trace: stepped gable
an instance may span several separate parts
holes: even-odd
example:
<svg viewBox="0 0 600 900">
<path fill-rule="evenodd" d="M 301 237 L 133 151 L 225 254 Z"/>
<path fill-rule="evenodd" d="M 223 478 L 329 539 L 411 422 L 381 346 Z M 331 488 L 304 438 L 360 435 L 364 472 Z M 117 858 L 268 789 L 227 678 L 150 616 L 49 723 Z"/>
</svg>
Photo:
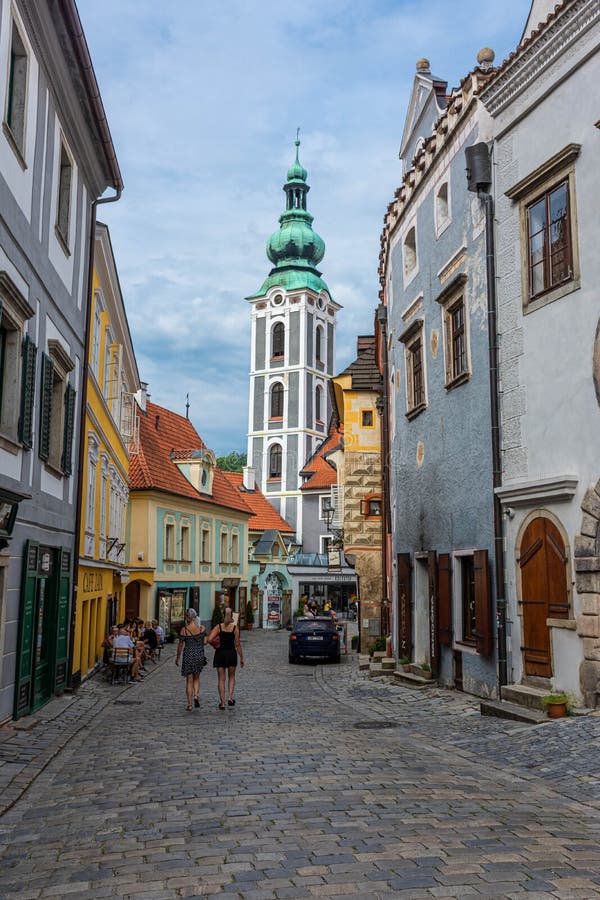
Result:
<svg viewBox="0 0 600 900">
<path fill-rule="evenodd" d="M 375 360 L 376 344 L 375 335 L 357 337 L 357 358 L 339 375 L 350 375 L 352 379 L 351 385 L 353 390 L 382 392 L 381 377 Z"/>
<path fill-rule="evenodd" d="M 279 514 L 269 502 L 261 491 L 256 486 L 252 492 L 243 487 L 243 474 L 234 472 L 223 472 L 222 474 L 236 492 L 240 492 L 244 501 L 251 511 L 252 515 L 248 522 L 248 527 L 250 531 L 272 530 L 287 534 L 294 534 L 294 529 Z"/>
<path fill-rule="evenodd" d="M 130 490 L 157 490 L 196 500 L 201 500 L 245 513 L 252 512 L 241 495 L 232 486 L 218 467 L 214 467 L 213 488 L 211 495 L 198 492 L 183 474 L 173 460 L 173 456 L 180 459 L 191 456 L 194 452 L 207 449 L 191 422 L 183 416 L 148 401 L 145 415 L 140 413 L 140 429 L 139 452 L 131 455 L 130 466 Z M 180 449 L 183 444 L 187 449 Z"/>
<path fill-rule="evenodd" d="M 318 489 L 326 489 L 337 484 L 337 469 L 327 460 L 326 456 L 343 443 L 343 425 L 339 424 L 333 415 L 329 426 L 328 435 L 315 451 L 301 471 L 301 476 L 308 476 L 307 480 L 301 485 L 300 490 L 304 491 Z"/>
</svg>

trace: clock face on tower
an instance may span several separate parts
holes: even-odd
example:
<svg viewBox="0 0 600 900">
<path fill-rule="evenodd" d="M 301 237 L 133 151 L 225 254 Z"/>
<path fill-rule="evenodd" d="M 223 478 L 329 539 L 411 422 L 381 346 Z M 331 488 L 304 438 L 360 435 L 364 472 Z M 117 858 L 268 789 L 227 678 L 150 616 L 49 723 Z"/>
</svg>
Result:
<svg viewBox="0 0 600 900">
<path fill-rule="evenodd" d="M 276 294 L 273 299 L 272 302 L 274 306 L 278 306 L 282 305 L 284 300 L 283 295 L 279 294 Z"/>
<path fill-rule="evenodd" d="M 320 296 L 317 300 L 317 304 L 318 308 L 322 310 L 323 309 L 325 305 L 325 300 L 321 297 Z"/>
</svg>

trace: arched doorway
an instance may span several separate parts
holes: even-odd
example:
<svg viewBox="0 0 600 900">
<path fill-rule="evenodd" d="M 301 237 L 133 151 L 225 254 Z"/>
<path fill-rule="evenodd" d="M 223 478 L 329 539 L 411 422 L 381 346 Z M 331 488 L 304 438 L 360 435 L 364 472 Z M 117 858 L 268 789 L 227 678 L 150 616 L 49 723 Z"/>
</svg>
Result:
<svg viewBox="0 0 600 900">
<path fill-rule="evenodd" d="M 568 560 L 563 539 L 557 526 L 547 517 L 537 517 L 528 524 L 522 536 L 518 561 L 521 576 L 522 648 L 525 676 L 552 677 L 550 630 L 547 624 L 547 618 L 567 618 L 569 609 L 567 571 Z"/>
<path fill-rule="evenodd" d="M 140 584 L 137 580 L 133 582 L 129 582 L 126 587 L 125 610 L 125 617 L 131 620 L 135 618 L 139 617 L 140 605 Z"/>
</svg>

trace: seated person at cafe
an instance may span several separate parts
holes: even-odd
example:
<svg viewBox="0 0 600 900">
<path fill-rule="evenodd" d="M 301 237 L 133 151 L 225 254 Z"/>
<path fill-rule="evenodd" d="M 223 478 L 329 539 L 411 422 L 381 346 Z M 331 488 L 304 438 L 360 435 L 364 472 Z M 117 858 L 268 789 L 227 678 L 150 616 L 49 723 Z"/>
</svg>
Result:
<svg viewBox="0 0 600 900">
<path fill-rule="evenodd" d="M 165 636 L 164 629 L 159 625 L 158 620 L 154 619 L 151 624 L 153 629 L 157 636 L 159 646 L 163 646 L 165 642 Z"/>
<path fill-rule="evenodd" d="M 158 638 L 155 631 L 152 627 L 151 623 L 148 620 L 145 625 L 143 637 L 148 657 L 154 661 L 156 660 L 156 652 L 158 645 Z"/>
<path fill-rule="evenodd" d="M 117 665 L 123 664 L 128 660 L 130 667 L 130 672 L 131 680 L 137 682 L 142 680 L 139 672 L 140 666 L 140 661 L 139 656 L 136 652 L 134 642 L 129 635 L 125 627 L 119 629 L 117 634 L 112 641 L 113 651 L 111 661 Z"/>
</svg>

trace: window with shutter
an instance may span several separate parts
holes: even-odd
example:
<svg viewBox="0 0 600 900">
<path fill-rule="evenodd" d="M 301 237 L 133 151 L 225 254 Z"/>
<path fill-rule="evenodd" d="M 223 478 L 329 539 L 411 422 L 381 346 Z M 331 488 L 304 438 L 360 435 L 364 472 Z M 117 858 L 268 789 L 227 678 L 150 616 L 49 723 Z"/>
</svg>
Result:
<svg viewBox="0 0 600 900">
<path fill-rule="evenodd" d="M 69 476 L 72 472 L 72 451 L 74 427 L 75 401 L 76 393 L 69 383 L 67 385 L 64 400 L 65 411 L 64 420 L 64 431 L 62 461 L 62 470 L 65 475 Z"/>
<path fill-rule="evenodd" d="M 35 382 L 37 347 L 26 334 L 22 346 L 22 367 L 21 390 L 21 400 L 18 433 L 19 440 L 25 448 L 31 449 L 33 440 L 33 415 L 35 392 Z"/>
<path fill-rule="evenodd" d="M 31 443 L 25 443 L 22 439 L 23 430 L 21 425 L 24 381 L 26 374 L 35 376 L 35 372 L 26 372 L 28 359 L 24 352 L 29 340 L 25 337 L 27 320 L 34 316 L 34 311 L 6 271 L 0 271 L 0 445 L 14 453 L 21 446 L 29 447 Z M 31 440 L 31 427 L 26 436 Z"/>
<path fill-rule="evenodd" d="M 52 402 L 54 382 L 54 368 L 52 360 L 44 353 L 42 357 L 41 391 L 40 412 L 40 431 L 38 453 L 41 459 L 45 461 L 49 460 L 50 453 L 51 431 Z"/>
<path fill-rule="evenodd" d="M 491 602 L 490 579 L 488 550 L 476 550 L 473 557 L 474 563 L 476 638 L 477 651 L 484 656 L 491 656 L 493 652 L 493 635 Z"/>
<path fill-rule="evenodd" d="M 451 559 L 450 554 L 444 553 L 439 555 L 438 562 L 438 605 L 439 627 L 439 636 L 440 644 L 444 646 L 450 646 L 452 643 L 452 612 L 451 579 Z"/>
</svg>

